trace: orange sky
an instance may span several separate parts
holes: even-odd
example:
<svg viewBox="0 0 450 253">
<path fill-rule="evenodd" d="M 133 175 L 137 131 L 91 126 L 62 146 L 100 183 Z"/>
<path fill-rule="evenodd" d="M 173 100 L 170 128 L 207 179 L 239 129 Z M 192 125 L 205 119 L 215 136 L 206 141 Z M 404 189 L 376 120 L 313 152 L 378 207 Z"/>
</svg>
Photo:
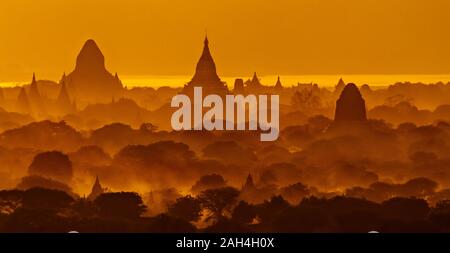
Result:
<svg viewBox="0 0 450 253">
<path fill-rule="evenodd" d="M 249 76 L 255 70 L 263 75 L 276 74 L 432 74 L 450 74 L 450 1 L 446 0 L 228 0 L 217 1 L 196 0 L 130 0 L 126 1 L 110 0 L 2 0 L 0 11 L 0 81 L 28 80 L 34 70 L 40 78 L 59 80 L 63 71 L 69 72 L 73 69 L 76 56 L 84 41 L 89 38 L 95 39 L 105 55 L 108 69 L 121 75 L 191 75 L 201 52 L 202 42 L 206 27 L 210 38 L 210 46 L 217 65 L 219 74 L 228 76 L 239 75 Z"/>
</svg>

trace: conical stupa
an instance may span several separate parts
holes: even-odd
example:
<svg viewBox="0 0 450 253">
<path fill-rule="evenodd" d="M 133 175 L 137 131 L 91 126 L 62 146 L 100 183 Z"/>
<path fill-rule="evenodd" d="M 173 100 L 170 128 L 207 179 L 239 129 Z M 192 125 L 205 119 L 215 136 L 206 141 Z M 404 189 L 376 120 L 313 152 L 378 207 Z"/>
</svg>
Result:
<svg viewBox="0 0 450 253">
<path fill-rule="evenodd" d="M 43 99 L 39 91 L 35 73 L 33 73 L 32 81 L 29 88 L 28 98 L 30 106 L 35 117 L 44 117 L 46 114 L 46 110 L 45 108 Z"/>
<path fill-rule="evenodd" d="M 262 84 L 261 84 L 256 72 L 254 72 L 252 79 L 247 81 L 246 84 L 248 88 L 254 88 L 258 89 L 262 87 Z"/>
<path fill-rule="evenodd" d="M 67 88 L 65 83 L 65 79 L 64 78 L 61 82 L 61 86 L 59 94 L 56 101 L 56 105 L 58 110 L 58 113 L 61 115 L 65 115 L 69 113 L 71 113 L 75 111 L 71 102 L 70 97 L 68 93 Z"/>
<path fill-rule="evenodd" d="M 215 94 L 221 96 L 228 94 L 228 89 L 224 82 L 222 82 L 216 71 L 216 66 L 209 49 L 209 42 L 207 37 L 205 37 L 203 51 L 201 56 L 197 64 L 195 73 L 193 77 L 189 83 L 183 89 L 182 93 L 186 94 L 190 96 L 193 95 L 193 87 L 202 87 L 202 91 L 204 95 Z"/>
<path fill-rule="evenodd" d="M 25 114 L 29 114 L 31 113 L 29 101 L 28 97 L 26 93 L 25 88 L 22 87 L 20 90 L 17 100 L 16 106 L 16 110 L 21 113 Z"/>
<path fill-rule="evenodd" d="M 340 78 L 336 86 L 335 87 L 334 93 L 340 95 L 344 88 L 345 88 L 346 84 L 342 78 Z"/>
<path fill-rule="evenodd" d="M 246 179 L 246 181 L 242 187 L 242 192 L 251 191 L 256 189 L 253 179 L 250 173 L 249 173 Z"/>
<path fill-rule="evenodd" d="M 280 76 L 278 76 L 277 81 L 274 87 L 276 91 L 277 90 L 282 90 L 283 88 L 280 78 Z"/>
<path fill-rule="evenodd" d="M 102 187 L 99 180 L 99 177 L 97 176 L 94 184 L 92 188 L 91 192 L 88 197 L 88 200 L 94 200 L 99 196 L 105 192 L 105 189 L 103 188 Z"/>
</svg>

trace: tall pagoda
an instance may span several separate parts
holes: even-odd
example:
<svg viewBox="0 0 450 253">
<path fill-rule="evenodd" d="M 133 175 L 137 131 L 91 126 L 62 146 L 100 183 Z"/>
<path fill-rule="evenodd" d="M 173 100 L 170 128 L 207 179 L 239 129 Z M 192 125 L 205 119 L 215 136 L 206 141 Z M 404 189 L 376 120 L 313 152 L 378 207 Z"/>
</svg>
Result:
<svg viewBox="0 0 450 253">
<path fill-rule="evenodd" d="M 216 66 L 209 49 L 209 42 L 207 37 L 205 37 L 203 51 L 201 56 L 197 64 L 195 73 L 191 81 L 184 86 L 182 93 L 192 97 L 194 91 L 194 87 L 202 87 L 202 91 L 203 95 L 215 94 L 220 96 L 224 96 L 229 93 L 228 89 L 224 82 L 221 80 L 216 71 Z"/>
</svg>

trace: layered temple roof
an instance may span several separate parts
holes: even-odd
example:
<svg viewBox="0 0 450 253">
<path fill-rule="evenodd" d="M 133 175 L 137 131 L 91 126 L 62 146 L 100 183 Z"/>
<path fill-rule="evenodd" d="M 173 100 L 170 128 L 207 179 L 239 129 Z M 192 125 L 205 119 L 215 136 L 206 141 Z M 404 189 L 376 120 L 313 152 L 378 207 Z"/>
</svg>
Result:
<svg viewBox="0 0 450 253">
<path fill-rule="evenodd" d="M 228 89 L 225 84 L 220 78 L 217 73 L 215 63 L 210 52 L 209 46 L 209 42 L 207 37 L 205 37 L 203 51 L 201 56 L 197 64 L 195 73 L 192 79 L 183 89 L 183 93 L 190 95 L 193 91 L 193 87 L 203 87 L 203 93 L 210 94 L 224 95 L 228 93 Z"/>
</svg>

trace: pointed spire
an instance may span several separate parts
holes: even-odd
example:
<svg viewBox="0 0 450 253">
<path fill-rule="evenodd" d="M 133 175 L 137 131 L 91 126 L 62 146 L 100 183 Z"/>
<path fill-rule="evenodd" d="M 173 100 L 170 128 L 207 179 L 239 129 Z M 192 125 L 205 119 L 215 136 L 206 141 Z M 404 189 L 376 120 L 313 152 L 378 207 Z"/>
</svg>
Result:
<svg viewBox="0 0 450 253">
<path fill-rule="evenodd" d="M 209 46 L 209 41 L 207 36 L 206 35 L 204 41 L 204 45 L 203 52 L 201 58 L 204 58 L 204 60 L 213 61 L 210 51 Z M 214 68 L 215 70 L 215 65 Z"/>
<path fill-rule="evenodd" d="M 29 88 L 28 98 L 29 100 L 30 106 L 33 110 L 34 116 L 40 117 L 46 114 L 46 110 L 41 96 L 38 87 L 35 75 L 33 72 L 33 76 L 32 81 Z"/>
<path fill-rule="evenodd" d="M 252 79 L 246 83 L 249 88 L 255 88 L 259 89 L 262 85 L 260 82 L 256 72 L 254 72 Z"/>
<path fill-rule="evenodd" d="M 35 72 L 33 72 L 32 80 L 31 85 L 36 84 L 36 81 Z"/>
<path fill-rule="evenodd" d="M 57 104 L 59 111 L 60 114 L 63 115 L 73 112 L 73 106 L 70 101 L 70 98 L 66 85 L 64 78 L 61 82 L 61 88 L 59 94 L 57 98 Z"/>
<path fill-rule="evenodd" d="M 17 110 L 21 113 L 30 113 L 30 106 L 27 94 L 24 87 L 21 87 L 17 100 L 17 106 L 16 104 Z"/>
<path fill-rule="evenodd" d="M 64 82 L 66 82 L 66 74 L 64 71 L 63 74 L 59 83 L 62 84 Z"/>
<path fill-rule="evenodd" d="M 208 36 L 207 38 L 207 33 L 206 33 L 204 41 L 204 46 L 207 47 L 208 47 L 209 43 Z"/>
<path fill-rule="evenodd" d="M 256 188 L 251 174 L 249 173 L 246 179 L 246 181 L 245 183 L 242 187 L 242 191 L 246 191 L 253 190 Z"/>
<path fill-rule="evenodd" d="M 280 76 L 279 75 L 276 83 L 275 86 L 276 89 L 280 89 L 283 88 L 280 80 Z"/>
<path fill-rule="evenodd" d="M 88 197 L 88 200 L 95 200 L 99 195 L 103 194 L 105 190 L 102 187 L 100 183 L 98 175 L 97 174 L 95 182 L 92 188 L 92 190 Z"/>
<path fill-rule="evenodd" d="M 340 78 L 336 86 L 335 87 L 335 91 L 333 91 L 337 94 L 340 94 L 346 85 L 346 83 L 342 80 L 344 79 Z"/>
<path fill-rule="evenodd" d="M 258 79 L 257 74 L 255 71 L 254 74 L 252 78 L 252 82 L 259 82 L 259 77 Z"/>
<path fill-rule="evenodd" d="M 40 97 L 39 91 L 38 90 L 37 83 L 34 71 L 33 73 L 32 82 L 31 81 L 30 88 L 30 97 L 34 97 L 35 96 Z"/>
<path fill-rule="evenodd" d="M 210 52 L 209 47 L 209 41 L 207 36 L 205 36 L 204 43 L 203 51 L 201 56 L 197 64 L 195 74 L 182 93 L 189 94 L 193 91 L 193 87 L 200 86 L 204 88 L 204 94 L 208 94 L 212 93 L 219 94 L 223 94 L 228 93 L 228 89 L 220 79 L 221 78 L 217 75 L 215 63 Z"/>
</svg>

